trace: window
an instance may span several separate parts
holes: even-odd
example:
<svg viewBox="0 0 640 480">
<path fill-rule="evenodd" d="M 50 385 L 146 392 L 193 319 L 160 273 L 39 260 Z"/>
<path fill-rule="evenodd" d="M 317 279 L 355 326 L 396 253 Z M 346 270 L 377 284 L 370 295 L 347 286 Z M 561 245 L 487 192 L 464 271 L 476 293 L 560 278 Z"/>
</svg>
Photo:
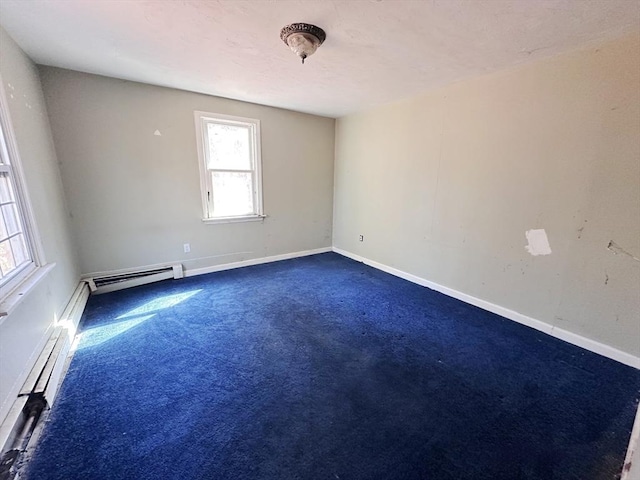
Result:
<svg viewBox="0 0 640 480">
<path fill-rule="evenodd" d="M 35 282 L 51 268 L 37 268 L 45 262 L 37 240 L 33 217 L 31 213 L 21 171 L 18 154 L 7 105 L 4 89 L 0 85 L 0 305 L 0 316 L 7 315 L 12 308 Z M 36 271 L 41 274 L 35 276 Z"/>
<path fill-rule="evenodd" d="M 6 282 L 24 268 L 32 259 L 28 248 L 25 234 L 24 223 L 19 212 L 19 207 L 15 193 L 13 170 L 4 155 L 0 155 L 0 283 Z"/>
<path fill-rule="evenodd" d="M 259 120 L 201 112 L 195 112 L 196 128 L 199 154 L 204 221 L 211 223 L 256 220 L 264 218 L 262 207 L 262 191 L 260 144 L 260 125 Z"/>
</svg>

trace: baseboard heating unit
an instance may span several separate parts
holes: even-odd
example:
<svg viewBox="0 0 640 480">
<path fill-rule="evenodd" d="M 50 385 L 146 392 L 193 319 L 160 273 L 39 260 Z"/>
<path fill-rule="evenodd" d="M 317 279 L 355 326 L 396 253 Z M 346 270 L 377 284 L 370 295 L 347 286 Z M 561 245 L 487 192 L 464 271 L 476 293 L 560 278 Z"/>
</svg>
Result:
<svg viewBox="0 0 640 480">
<path fill-rule="evenodd" d="M 51 334 L 34 364 L 8 414 L 0 426 L 0 480 L 10 480 L 16 478 L 15 465 L 26 450 L 36 425 L 42 414 L 53 405 L 60 384 L 63 378 L 71 345 L 90 293 L 85 282 L 80 282 L 58 322 L 52 326 Z"/>
<path fill-rule="evenodd" d="M 171 264 L 135 269 L 124 270 L 111 272 L 91 274 L 83 277 L 83 280 L 87 282 L 90 288 L 92 293 L 100 294 L 150 283 L 168 279 L 176 279 L 183 278 L 184 274 L 183 268 L 181 264 Z"/>
</svg>

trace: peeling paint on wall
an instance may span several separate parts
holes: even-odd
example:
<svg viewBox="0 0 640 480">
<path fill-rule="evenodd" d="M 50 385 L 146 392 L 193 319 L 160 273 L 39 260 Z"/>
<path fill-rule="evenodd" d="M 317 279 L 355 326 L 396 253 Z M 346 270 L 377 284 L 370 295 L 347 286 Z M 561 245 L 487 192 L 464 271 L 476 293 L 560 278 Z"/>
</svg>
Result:
<svg viewBox="0 0 640 480">
<path fill-rule="evenodd" d="M 528 244 L 524 247 L 530 254 L 534 256 L 543 255 L 548 255 L 552 253 L 545 230 L 543 229 L 533 229 L 525 232 Z"/>
</svg>

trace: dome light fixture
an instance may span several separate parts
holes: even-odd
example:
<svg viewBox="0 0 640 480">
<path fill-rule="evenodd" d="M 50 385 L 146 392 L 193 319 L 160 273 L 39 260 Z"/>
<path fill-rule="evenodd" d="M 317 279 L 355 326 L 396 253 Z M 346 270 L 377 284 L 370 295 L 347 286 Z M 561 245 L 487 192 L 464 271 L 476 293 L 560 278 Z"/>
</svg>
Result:
<svg viewBox="0 0 640 480">
<path fill-rule="evenodd" d="M 325 41 L 326 37 L 324 30 L 314 25 L 303 23 L 295 23 L 285 26 L 280 33 L 280 37 L 284 43 L 288 45 L 292 51 L 302 59 L 303 65 L 306 58 L 314 53 L 321 44 Z"/>
</svg>

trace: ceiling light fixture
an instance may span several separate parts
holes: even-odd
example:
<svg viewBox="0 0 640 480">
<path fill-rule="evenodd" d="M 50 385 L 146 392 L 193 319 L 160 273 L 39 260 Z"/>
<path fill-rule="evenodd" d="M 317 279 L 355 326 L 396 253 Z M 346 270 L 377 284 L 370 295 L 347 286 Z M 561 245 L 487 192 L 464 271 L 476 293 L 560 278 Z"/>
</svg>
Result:
<svg viewBox="0 0 640 480">
<path fill-rule="evenodd" d="M 301 58 L 303 65 L 306 58 L 314 53 L 321 44 L 325 41 L 326 37 L 324 30 L 314 25 L 303 23 L 296 23 L 285 26 L 280 33 L 280 37 L 284 43 L 288 45 L 293 52 Z"/>
</svg>

